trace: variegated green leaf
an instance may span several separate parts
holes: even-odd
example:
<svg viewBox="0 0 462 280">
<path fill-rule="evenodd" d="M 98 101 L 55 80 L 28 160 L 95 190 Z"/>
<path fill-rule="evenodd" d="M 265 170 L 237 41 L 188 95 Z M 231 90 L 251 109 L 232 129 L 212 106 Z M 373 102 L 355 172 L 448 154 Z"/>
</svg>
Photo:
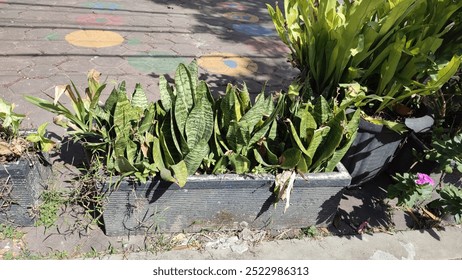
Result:
<svg viewBox="0 0 462 280">
<path fill-rule="evenodd" d="M 148 101 L 145 93 L 141 86 L 141 84 L 137 83 L 135 89 L 135 90 L 132 96 L 131 104 L 133 107 L 137 107 L 143 109 L 143 110 L 147 108 L 148 106 Z"/>
<path fill-rule="evenodd" d="M 299 163 L 299 162 L 302 158 L 302 152 L 297 148 L 290 148 L 286 150 L 285 150 L 281 156 L 280 159 L 280 167 L 283 169 L 294 169 Z"/>
<path fill-rule="evenodd" d="M 327 160 L 333 155 L 337 148 L 340 144 L 344 134 L 345 129 L 344 126 L 346 123 L 346 116 L 344 111 L 339 111 L 335 117 L 328 122 L 328 126 L 331 128 L 323 144 L 323 148 L 317 151 L 314 158 L 313 165 L 314 170 L 319 167 Z"/>
<path fill-rule="evenodd" d="M 314 107 L 314 117 L 316 121 L 317 124 L 320 125 L 325 124 L 329 118 L 331 114 L 331 110 L 327 101 L 323 96 L 320 96 L 317 100 Z"/>
<path fill-rule="evenodd" d="M 118 172 L 122 174 L 136 172 L 137 170 L 125 157 L 119 156 L 121 157 L 117 157 L 115 164 L 115 168 L 117 171 Z"/>
<path fill-rule="evenodd" d="M 149 131 L 152 131 L 154 127 L 153 127 L 156 121 L 155 118 L 155 107 L 153 103 L 152 102 L 149 108 L 145 110 L 143 119 L 142 120 L 139 126 L 139 133 L 142 134 L 143 134 Z"/>
<path fill-rule="evenodd" d="M 160 77 L 159 75 L 159 85 L 160 101 L 162 105 L 162 106 L 167 112 L 171 110 L 173 106 L 172 105 L 173 99 L 175 99 L 175 96 L 173 95 L 173 91 L 171 87 L 168 83 L 166 79 L 162 74 Z"/>
<path fill-rule="evenodd" d="M 177 184 L 181 187 L 182 187 L 186 184 L 188 175 L 187 164 L 186 165 L 185 161 L 180 161 L 180 162 L 174 165 L 171 165 L 170 167 L 173 172 L 173 176 L 175 179 Z"/>
<path fill-rule="evenodd" d="M 306 156 L 306 162 L 308 167 L 311 167 L 315 154 L 318 150 L 320 144 L 324 142 L 325 138 L 328 134 L 331 128 L 327 126 L 315 130 L 312 138 L 309 144 L 307 149 L 308 153 Z"/>
<path fill-rule="evenodd" d="M 184 64 L 180 64 L 177 69 L 175 76 L 176 98 L 174 104 L 174 113 L 175 117 L 174 119 L 178 129 L 181 135 L 185 138 L 185 127 L 186 123 L 189 113 L 193 106 L 194 102 L 194 98 L 190 74 L 187 68 Z"/>
<path fill-rule="evenodd" d="M 198 143 L 194 147 L 190 148 L 190 152 L 185 156 L 184 160 L 186 163 L 188 174 L 191 175 L 195 174 L 203 160 L 208 154 L 210 150 L 207 141 L 202 140 Z"/>
<path fill-rule="evenodd" d="M 198 87 L 199 83 L 198 79 L 199 75 L 197 60 L 195 58 L 187 67 L 188 70 L 190 74 L 191 82 L 191 88 L 193 92 L 193 95 L 197 101 L 198 98 L 195 96 L 196 90 Z"/>
<path fill-rule="evenodd" d="M 229 161 L 234 170 L 237 174 L 242 174 L 246 173 L 250 171 L 251 162 L 250 161 L 247 157 L 244 156 L 239 154 L 234 153 L 230 155 L 228 155 L 228 157 Z"/>
<path fill-rule="evenodd" d="M 358 132 L 358 128 L 360 119 L 360 115 L 361 111 L 358 109 L 353 115 L 351 119 L 350 119 L 346 128 L 346 133 L 345 138 L 343 141 L 346 143 L 342 146 L 339 146 L 332 156 L 329 160 L 324 171 L 327 172 L 331 172 L 335 169 L 336 165 L 340 162 L 351 146 L 355 139 Z"/>
</svg>

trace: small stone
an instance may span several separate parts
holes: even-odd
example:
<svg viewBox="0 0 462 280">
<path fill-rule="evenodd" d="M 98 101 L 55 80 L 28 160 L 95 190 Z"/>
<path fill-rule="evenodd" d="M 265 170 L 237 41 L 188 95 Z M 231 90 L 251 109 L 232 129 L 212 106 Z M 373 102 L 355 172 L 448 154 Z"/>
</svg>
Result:
<svg viewBox="0 0 462 280">
<path fill-rule="evenodd" d="M 234 244 L 239 241 L 239 238 L 236 236 L 231 236 L 233 237 L 229 237 L 226 241 L 226 242 L 231 244 L 234 243 Z"/>
<path fill-rule="evenodd" d="M 176 243 L 180 243 L 184 241 L 186 239 L 186 235 L 182 233 L 178 234 L 172 238 L 172 241 Z"/>
<path fill-rule="evenodd" d="M 232 251 L 239 254 L 243 254 L 245 252 L 249 250 L 247 249 L 249 249 L 247 245 L 243 243 L 243 244 L 236 245 L 232 245 L 231 248 Z"/>
<path fill-rule="evenodd" d="M 245 221 L 242 221 L 239 225 L 240 227 L 244 229 L 247 228 L 248 228 L 249 224 Z"/>
<path fill-rule="evenodd" d="M 226 250 L 230 248 L 231 246 L 231 244 L 229 243 L 222 243 L 216 248 L 222 250 Z"/>
<path fill-rule="evenodd" d="M 254 239 L 252 231 L 247 228 L 244 228 L 241 233 L 241 239 L 245 240 L 246 241 L 253 241 Z"/>
<path fill-rule="evenodd" d="M 205 246 L 207 248 L 217 249 L 219 244 L 220 244 L 220 242 L 218 239 L 217 241 L 213 241 L 209 242 L 206 243 Z"/>
</svg>

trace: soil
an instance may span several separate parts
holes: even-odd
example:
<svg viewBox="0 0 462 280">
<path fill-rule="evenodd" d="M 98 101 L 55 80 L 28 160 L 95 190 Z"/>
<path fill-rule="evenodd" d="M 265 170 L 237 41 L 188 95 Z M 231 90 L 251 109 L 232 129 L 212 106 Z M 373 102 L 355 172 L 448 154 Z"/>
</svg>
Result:
<svg viewBox="0 0 462 280">
<path fill-rule="evenodd" d="M 0 164 L 2 164 L 14 161 L 21 157 L 24 154 L 29 150 L 30 145 L 28 141 L 27 141 L 23 138 L 15 138 L 14 140 L 8 141 L 4 139 L 0 139 Z"/>
</svg>

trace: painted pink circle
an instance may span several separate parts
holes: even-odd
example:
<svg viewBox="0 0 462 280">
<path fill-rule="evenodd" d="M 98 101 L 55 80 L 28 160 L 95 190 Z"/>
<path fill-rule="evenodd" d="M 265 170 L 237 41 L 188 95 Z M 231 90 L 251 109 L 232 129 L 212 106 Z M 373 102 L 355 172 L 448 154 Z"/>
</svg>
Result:
<svg viewBox="0 0 462 280">
<path fill-rule="evenodd" d="M 76 21 L 81 24 L 86 25 L 113 25 L 111 26 L 119 25 L 123 24 L 124 21 L 122 17 L 118 16 L 103 14 L 90 14 L 86 15 L 81 15 L 76 18 Z"/>
</svg>

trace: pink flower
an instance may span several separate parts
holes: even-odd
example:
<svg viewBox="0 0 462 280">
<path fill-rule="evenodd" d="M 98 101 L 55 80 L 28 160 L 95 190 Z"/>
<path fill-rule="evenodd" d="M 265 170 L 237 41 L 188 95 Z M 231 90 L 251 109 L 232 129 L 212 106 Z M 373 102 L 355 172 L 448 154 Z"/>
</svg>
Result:
<svg viewBox="0 0 462 280">
<path fill-rule="evenodd" d="M 434 181 L 429 175 L 422 173 L 417 173 L 418 179 L 416 180 L 415 181 L 416 184 L 421 185 L 429 184 L 433 186 L 435 185 Z"/>
</svg>

